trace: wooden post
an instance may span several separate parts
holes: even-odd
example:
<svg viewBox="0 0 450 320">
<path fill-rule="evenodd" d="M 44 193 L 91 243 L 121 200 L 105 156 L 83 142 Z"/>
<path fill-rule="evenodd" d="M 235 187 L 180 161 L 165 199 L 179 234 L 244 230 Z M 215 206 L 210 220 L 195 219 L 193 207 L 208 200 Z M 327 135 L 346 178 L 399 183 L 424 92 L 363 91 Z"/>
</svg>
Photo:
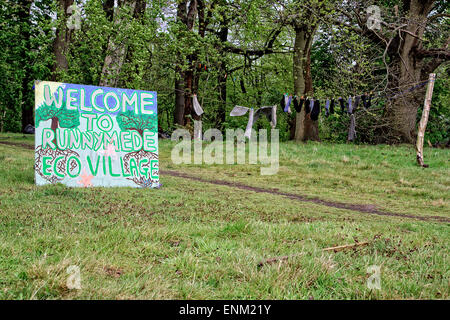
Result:
<svg viewBox="0 0 450 320">
<path fill-rule="evenodd" d="M 432 73 L 429 76 L 429 80 L 427 88 L 422 116 L 419 125 L 418 130 L 416 147 L 417 155 L 417 163 L 422 167 L 428 167 L 428 165 L 424 164 L 423 157 L 423 149 L 424 137 L 427 124 L 428 120 L 431 102 L 434 85 L 436 74 Z"/>
</svg>

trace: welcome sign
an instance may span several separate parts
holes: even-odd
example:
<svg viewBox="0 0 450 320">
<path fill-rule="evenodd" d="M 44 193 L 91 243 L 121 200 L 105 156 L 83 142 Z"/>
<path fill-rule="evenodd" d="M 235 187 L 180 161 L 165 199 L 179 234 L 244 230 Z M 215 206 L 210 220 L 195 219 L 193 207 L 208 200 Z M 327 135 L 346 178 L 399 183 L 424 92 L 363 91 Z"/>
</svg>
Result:
<svg viewBox="0 0 450 320">
<path fill-rule="evenodd" d="M 157 96 L 156 92 L 40 81 L 35 83 L 35 180 L 37 185 L 60 183 L 73 187 L 105 186 L 159 187 L 158 138 L 157 109 Z"/>
</svg>

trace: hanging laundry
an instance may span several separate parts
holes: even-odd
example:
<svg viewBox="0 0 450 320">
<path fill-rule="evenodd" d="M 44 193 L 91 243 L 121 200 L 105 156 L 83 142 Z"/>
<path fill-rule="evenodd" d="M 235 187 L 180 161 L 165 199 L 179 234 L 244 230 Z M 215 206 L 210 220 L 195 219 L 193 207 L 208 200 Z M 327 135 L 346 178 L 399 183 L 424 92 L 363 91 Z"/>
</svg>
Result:
<svg viewBox="0 0 450 320">
<path fill-rule="evenodd" d="M 197 96 L 195 93 L 193 96 L 193 105 L 195 113 L 199 116 L 203 114 L 204 112 L 198 101 Z"/>
<path fill-rule="evenodd" d="M 362 96 L 356 96 L 355 99 L 353 110 L 354 111 L 356 111 L 358 107 L 361 97 Z"/>
<path fill-rule="evenodd" d="M 306 113 L 310 113 L 312 114 L 314 107 L 314 100 L 312 97 L 309 101 L 309 111 Z"/>
<path fill-rule="evenodd" d="M 335 101 L 333 98 L 331 101 L 330 110 L 330 114 L 334 114 Z"/>
<path fill-rule="evenodd" d="M 369 109 L 371 105 L 372 93 L 369 95 L 367 95 L 367 93 L 362 96 L 362 97 L 364 108 Z"/>
<path fill-rule="evenodd" d="M 356 125 L 355 121 L 355 116 L 356 115 L 352 114 L 350 116 L 350 122 L 348 134 L 348 141 L 353 141 L 356 137 L 356 131 L 355 129 Z"/>
<path fill-rule="evenodd" d="M 370 108 L 371 107 L 371 103 L 372 97 L 374 95 L 370 94 L 368 99 L 366 108 Z"/>
<path fill-rule="evenodd" d="M 340 97 L 339 96 L 338 102 L 339 100 L 341 110 L 341 114 L 344 114 L 345 108 L 344 103 L 344 99 Z"/>
<path fill-rule="evenodd" d="M 291 114 L 290 103 L 291 105 L 292 99 L 292 95 L 285 94 L 282 98 L 280 103 L 284 111 L 290 114 Z"/>
<path fill-rule="evenodd" d="M 366 108 L 367 102 L 367 97 L 365 93 L 362 95 L 361 94 L 361 99 L 363 103 L 363 107 Z"/>
<path fill-rule="evenodd" d="M 309 114 L 311 110 L 311 108 L 310 99 L 306 99 L 305 102 L 305 114 Z"/>
<path fill-rule="evenodd" d="M 294 107 L 297 113 L 301 112 L 302 107 L 305 101 L 304 97 L 298 98 L 297 95 L 294 99 Z"/>
<path fill-rule="evenodd" d="M 252 107 L 249 112 L 249 118 L 244 135 L 245 138 L 246 136 L 249 140 L 251 136 L 251 130 L 253 126 L 254 122 L 254 110 Z"/>
<path fill-rule="evenodd" d="M 348 99 L 347 110 L 348 108 L 348 113 L 351 114 L 353 113 L 352 99 L 351 95 Z"/>
<path fill-rule="evenodd" d="M 330 105 L 330 100 L 328 99 L 326 99 L 325 108 L 325 116 L 328 117 L 329 115 L 330 109 L 329 111 Z"/>
<path fill-rule="evenodd" d="M 316 121 L 317 121 L 320 113 L 320 102 L 319 100 L 315 100 L 314 99 L 313 108 L 311 111 L 311 120 Z"/>
<path fill-rule="evenodd" d="M 230 113 L 230 116 L 241 116 L 246 114 L 250 108 L 239 106 L 235 106 Z"/>
<path fill-rule="evenodd" d="M 259 118 L 261 116 L 266 116 L 267 119 L 270 123 L 272 128 L 275 128 L 276 124 L 276 105 L 272 106 L 265 106 L 258 109 L 255 113 L 254 118 L 254 122 L 256 122 Z"/>
<path fill-rule="evenodd" d="M 259 117 L 265 115 L 273 128 L 275 128 L 276 124 L 276 105 L 272 106 L 268 106 L 262 107 L 255 111 L 253 108 L 249 108 L 240 106 L 235 106 L 231 112 L 230 111 L 230 116 L 240 116 L 245 115 L 249 110 L 249 117 L 244 136 L 250 139 L 251 135 L 251 131 L 253 126 L 257 121 Z"/>
</svg>

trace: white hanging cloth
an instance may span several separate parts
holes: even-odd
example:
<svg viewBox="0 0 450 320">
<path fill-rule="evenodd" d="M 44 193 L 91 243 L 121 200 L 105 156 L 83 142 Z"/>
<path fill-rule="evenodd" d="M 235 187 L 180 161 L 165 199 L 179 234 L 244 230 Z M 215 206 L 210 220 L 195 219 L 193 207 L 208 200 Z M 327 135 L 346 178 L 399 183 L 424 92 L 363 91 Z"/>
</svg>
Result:
<svg viewBox="0 0 450 320">
<path fill-rule="evenodd" d="M 246 129 L 244 135 L 245 138 L 246 136 L 249 140 L 251 136 L 251 132 L 254 122 L 254 110 L 252 107 L 249 112 L 249 118 Z"/>
<path fill-rule="evenodd" d="M 195 93 L 193 96 L 193 105 L 195 113 L 199 116 L 203 114 L 204 112 L 198 101 L 197 96 Z"/>
<path fill-rule="evenodd" d="M 254 124 L 258 120 L 261 115 L 265 115 L 270 122 L 272 128 L 275 128 L 276 124 L 276 105 L 272 106 L 266 106 L 259 108 L 255 112 L 253 108 L 249 108 L 240 106 L 235 106 L 231 112 L 230 111 L 230 116 L 240 116 L 245 115 L 249 110 L 249 117 L 244 136 L 250 139 L 251 135 L 251 131 Z"/>
</svg>

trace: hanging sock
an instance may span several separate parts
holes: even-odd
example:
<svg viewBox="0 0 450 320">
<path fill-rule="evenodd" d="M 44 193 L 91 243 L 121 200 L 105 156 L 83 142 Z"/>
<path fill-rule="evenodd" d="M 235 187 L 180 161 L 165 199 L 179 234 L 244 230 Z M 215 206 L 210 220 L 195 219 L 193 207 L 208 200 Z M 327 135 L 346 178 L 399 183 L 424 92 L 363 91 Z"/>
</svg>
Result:
<svg viewBox="0 0 450 320">
<path fill-rule="evenodd" d="M 355 116 L 356 115 L 352 114 L 350 116 L 350 124 L 348 134 L 348 141 L 353 141 L 356 137 L 356 131 L 355 129 L 356 125 L 355 121 Z"/>
<path fill-rule="evenodd" d="M 297 95 L 294 99 L 294 107 L 297 113 L 301 112 L 302 107 L 305 102 L 305 100 L 303 96 L 300 98 L 298 98 Z"/>
<path fill-rule="evenodd" d="M 331 100 L 327 99 L 325 105 L 325 116 L 328 117 L 329 115 L 330 109 L 329 111 L 330 107 L 330 101 Z"/>
<path fill-rule="evenodd" d="M 356 111 L 358 107 L 361 97 L 362 96 L 356 96 L 355 99 L 353 110 L 354 111 Z"/>
<path fill-rule="evenodd" d="M 313 109 L 311 111 L 311 120 L 315 121 L 319 119 L 318 118 L 320 113 L 320 101 L 318 100 L 314 100 Z"/>
<path fill-rule="evenodd" d="M 364 93 L 361 97 L 361 99 L 363 103 L 363 107 L 366 108 L 367 108 L 367 95 L 365 94 Z"/>
<path fill-rule="evenodd" d="M 348 99 L 347 108 L 348 114 L 352 114 L 353 108 L 352 103 L 352 99 L 351 95 Z"/>
<path fill-rule="evenodd" d="M 330 114 L 334 114 L 335 101 L 333 98 L 331 101 L 330 110 Z"/>
<path fill-rule="evenodd" d="M 198 101 L 197 96 L 195 93 L 193 96 L 193 105 L 195 113 L 199 116 L 203 114 L 204 112 Z"/>
<path fill-rule="evenodd" d="M 306 99 L 305 102 L 305 114 L 311 113 L 309 112 L 311 111 L 310 104 L 310 99 Z"/>
<path fill-rule="evenodd" d="M 283 106 L 284 112 L 291 114 L 290 103 L 291 105 L 292 99 L 292 95 L 289 95 L 285 94 L 282 101 L 285 103 L 281 106 Z"/>
<path fill-rule="evenodd" d="M 339 101 L 340 106 L 341 110 L 341 114 L 344 114 L 345 109 L 344 100 L 343 98 L 339 97 L 338 101 Z"/>
<path fill-rule="evenodd" d="M 370 108 L 371 106 L 371 102 L 373 94 L 371 93 L 368 97 L 366 105 L 365 104 L 366 109 Z"/>
<path fill-rule="evenodd" d="M 253 126 L 254 120 L 254 110 L 252 107 L 249 112 L 249 118 L 246 129 L 244 135 L 245 138 L 246 136 L 249 140 L 251 136 L 251 131 Z"/>
</svg>

